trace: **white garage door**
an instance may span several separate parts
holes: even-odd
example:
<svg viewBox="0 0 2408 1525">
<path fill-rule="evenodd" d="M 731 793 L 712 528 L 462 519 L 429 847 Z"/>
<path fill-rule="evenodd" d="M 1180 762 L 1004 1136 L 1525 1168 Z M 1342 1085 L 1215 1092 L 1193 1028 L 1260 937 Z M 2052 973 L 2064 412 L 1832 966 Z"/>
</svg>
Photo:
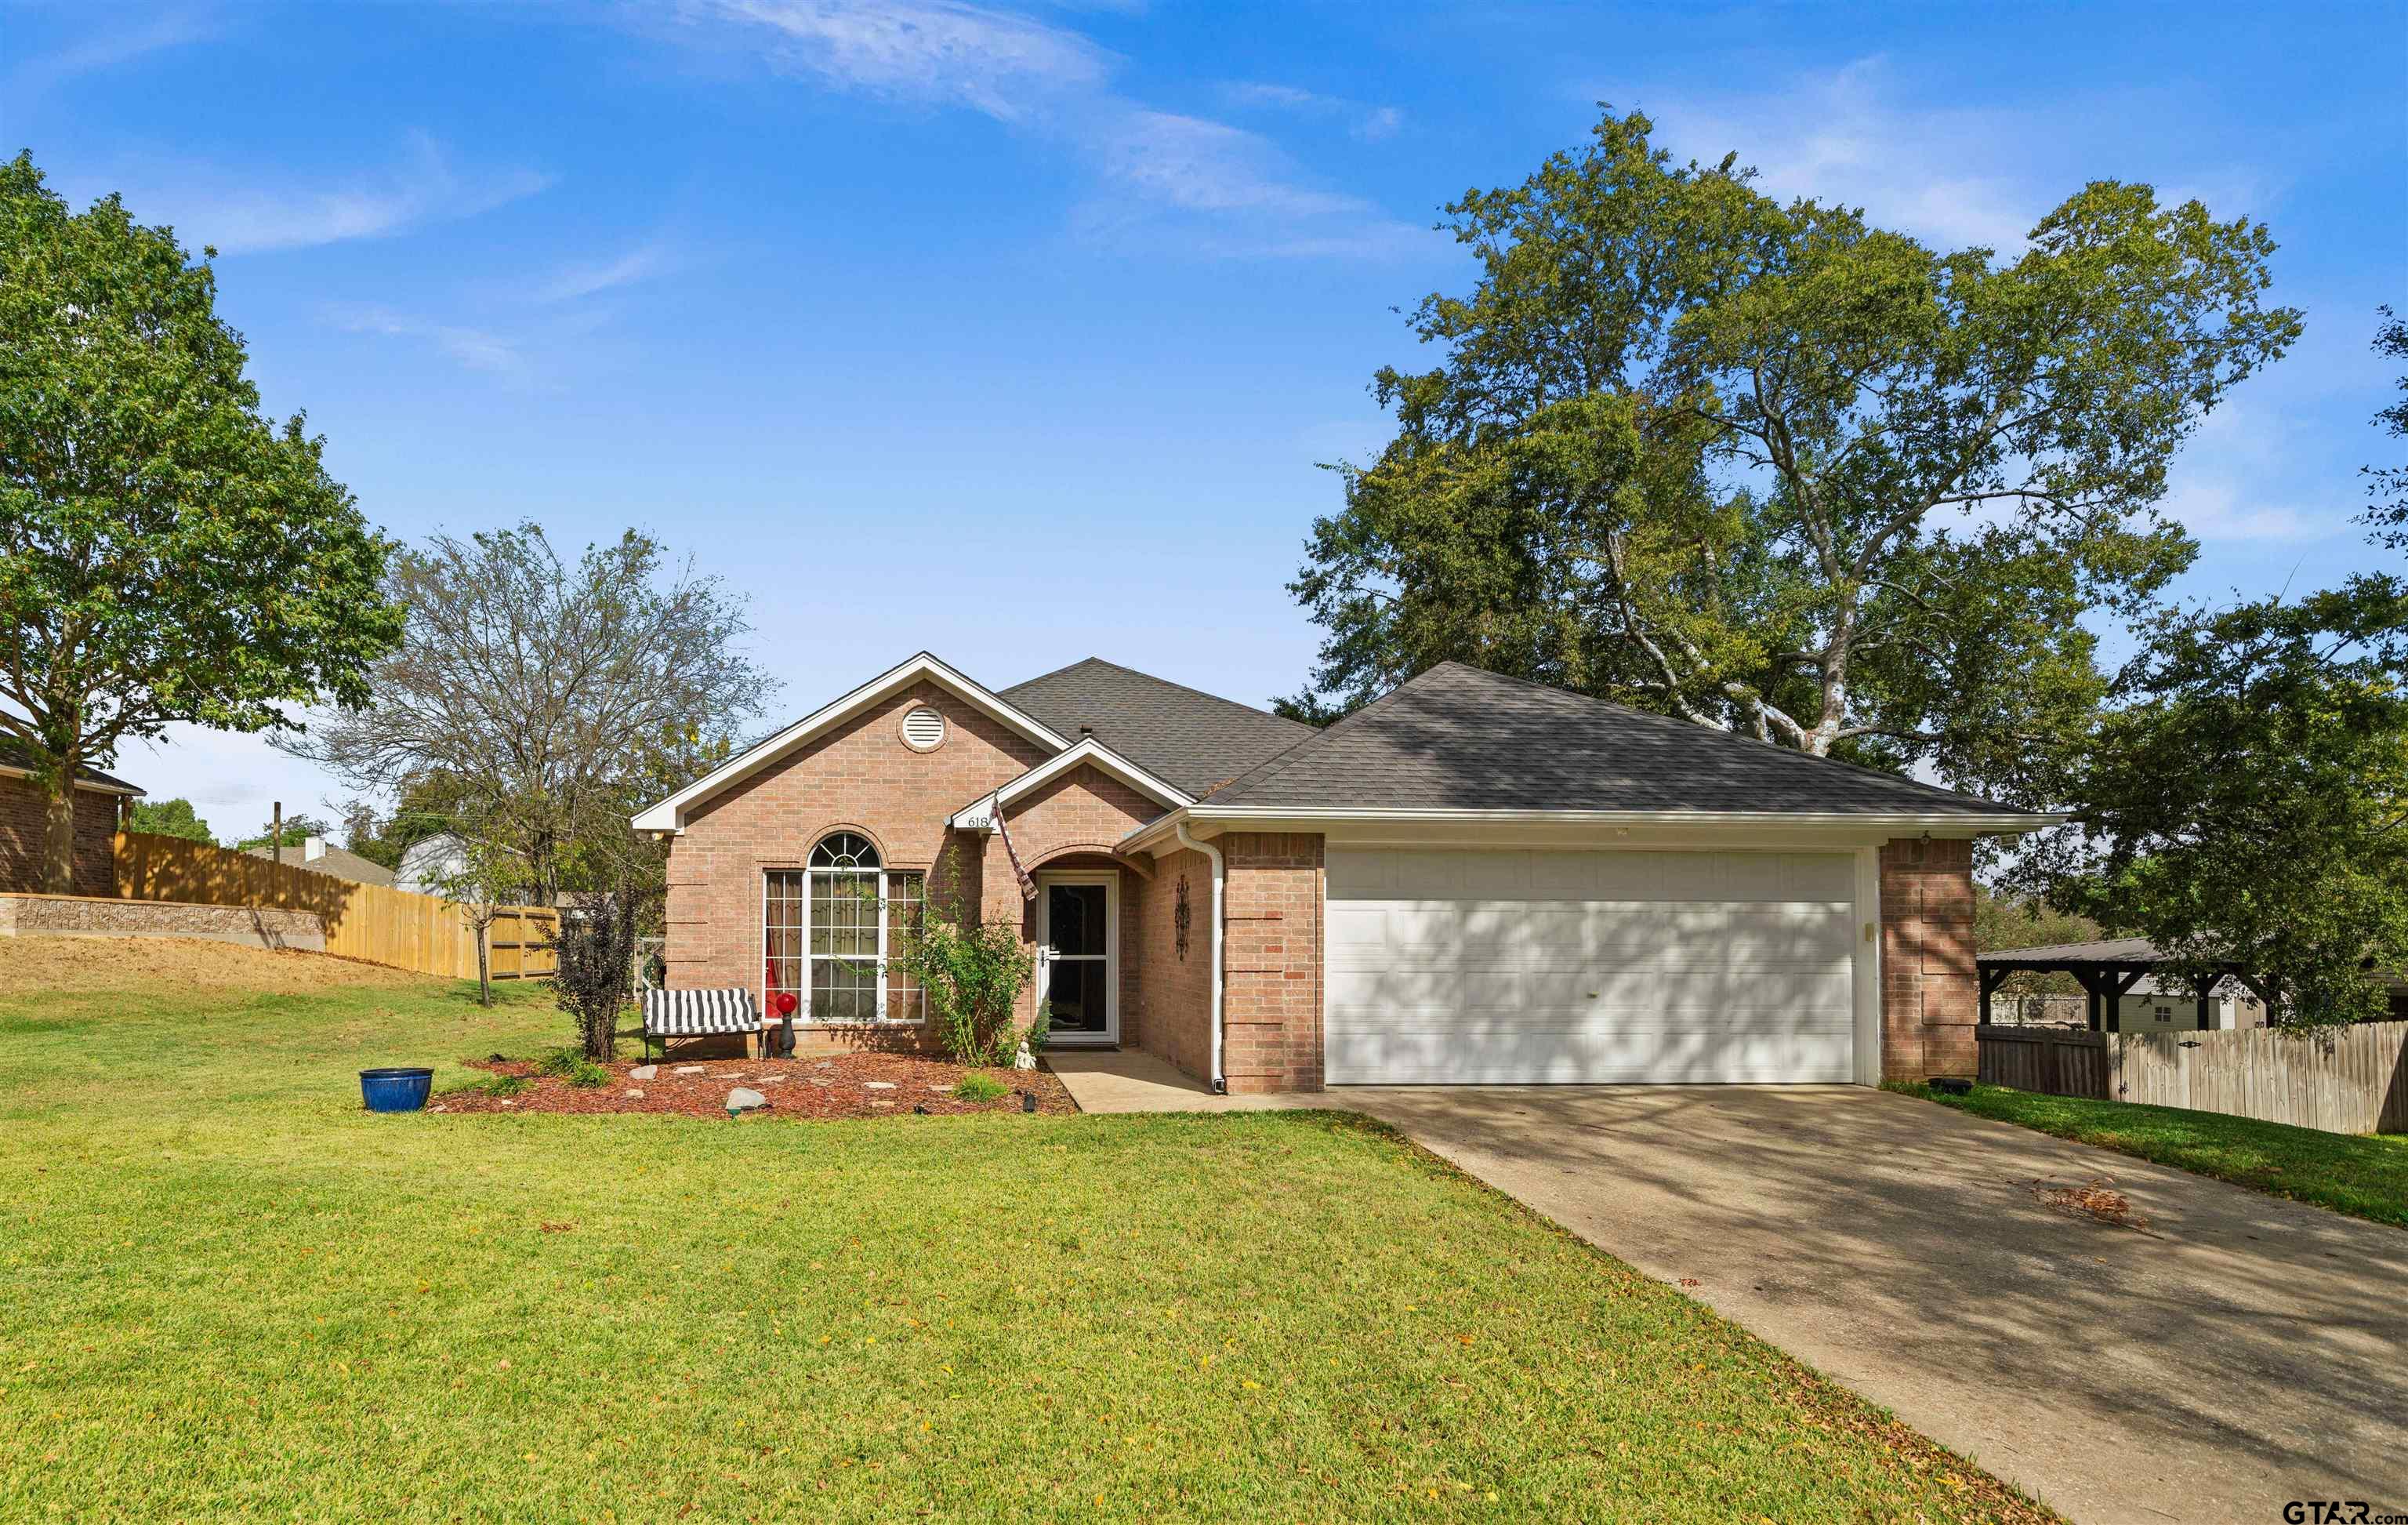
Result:
<svg viewBox="0 0 2408 1525">
<path fill-rule="evenodd" d="M 1854 859 L 1846 854 L 1353 850 L 1334 848 L 1327 854 L 1326 1077 L 1330 1084 L 1699 1082 L 1846 1082 L 1852 1080 Z"/>
</svg>

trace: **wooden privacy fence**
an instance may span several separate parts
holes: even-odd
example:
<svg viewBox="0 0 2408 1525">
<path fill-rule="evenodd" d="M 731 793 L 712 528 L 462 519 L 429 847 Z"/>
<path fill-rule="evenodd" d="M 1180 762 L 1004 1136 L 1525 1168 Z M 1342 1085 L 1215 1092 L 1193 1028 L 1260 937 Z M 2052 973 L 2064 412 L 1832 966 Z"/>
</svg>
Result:
<svg viewBox="0 0 2408 1525">
<path fill-rule="evenodd" d="M 2087 1030 L 2043 1027 L 1984 1026 L 1977 1028 L 1977 1079 L 1982 1083 L 2042 1093 L 2103 1100 L 2111 1098 L 2106 1034 Z"/>
<path fill-rule="evenodd" d="M 2035 1091 L 2214 1112 L 2342 1133 L 2408 1132 L 2408 1021 L 2360 1025 L 2297 1038 L 2269 1029 L 2104 1034 L 2079 1030 L 1991 1027 L 1977 1028 L 1981 1081 Z M 2096 1075 L 2071 1056 L 2086 1050 L 2096 1056 Z"/>
<path fill-rule="evenodd" d="M 443 899 L 348 881 L 326 873 L 184 840 L 144 833 L 119 833 L 114 840 L 116 890 L 120 899 L 235 906 L 265 906 L 317 914 L 323 922 L 327 953 L 430 974 L 471 978 L 477 974 L 477 938 L 462 906 Z M 502 907 L 486 934 L 494 978 L 548 977 L 555 970 L 555 956 L 539 944 L 558 928 L 558 912 L 540 907 Z"/>
</svg>

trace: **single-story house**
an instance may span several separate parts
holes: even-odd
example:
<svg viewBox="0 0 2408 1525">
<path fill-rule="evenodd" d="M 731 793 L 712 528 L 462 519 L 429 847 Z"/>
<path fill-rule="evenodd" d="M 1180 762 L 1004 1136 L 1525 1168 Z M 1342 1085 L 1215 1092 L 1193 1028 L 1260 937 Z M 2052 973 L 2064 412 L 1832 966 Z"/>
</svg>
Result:
<svg viewBox="0 0 2408 1525">
<path fill-rule="evenodd" d="M 441 832 L 416 841 L 404 850 L 392 880 L 395 888 L 421 894 L 441 895 L 447 879 L 463 871 L 466 865 L 466 843 L 454 833 Z"/>
<path fill-rule="evenodd" d="M 665 964 L 670 988 L 743 987 L 765 999 L 790 992 L 809 1017 L 805 1044 L 919 1043 L 923 1000 L 893 957 L 901 931 L 930 903 L 1016 928 L 1039 962 L 1023 1014 L 1049 1001 L 1054 1045 L 1135 1046 L 1231 1092 L 1306 1090 L 1350 1083 L 1838 1082 L 1972 1072 L 1978 990 L 1973 963 L 1971 842 L 2057 819 L 1450 662 L 1321 730 L 1094 658 L 997 691 L 924 652 L 851 690 L 632 819 L 669 843 Z"/>
<path fill-rule="evenodd" d="M 309 835 L 299 844 L 284 847 L 280 853 L 265 846 L 247 849 L 250 856 L 335 876 L 349 881 L 391 888 L 394 883 L 394 872 L 345 848 L 328 842 L 321 836 Z"/>
<path fill-rule="evenodd" d="M 33 782 L 32 758 L 22 743 L 11 738 L 0 738 L 0 892 L 34 893 L 41 891 L 48 803 L 44 791 Z M 91 767 L 79 770 L 76 784 L 75 894 L 106 898 L 115 895 L 114 834 L 121 829 L 124 809 L 146 793 L 136 785 Z"/>
</svg>

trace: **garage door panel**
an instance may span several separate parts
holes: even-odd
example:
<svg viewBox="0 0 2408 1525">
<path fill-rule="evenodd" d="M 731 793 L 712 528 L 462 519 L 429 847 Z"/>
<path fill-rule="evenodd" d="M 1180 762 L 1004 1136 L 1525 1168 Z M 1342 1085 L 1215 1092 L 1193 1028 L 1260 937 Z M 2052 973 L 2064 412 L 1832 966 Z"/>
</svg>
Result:
<svg viewBox="0 0 2408 1525">
<path fill-rule="evenodd" d="M 1332 1084 L 1671 1081 L 1846 1081 L 1853 1078 L 1854 861 L 1847 855 L 1334 851 L 1328 856 L 1326 1073 Z"/>
</svg>

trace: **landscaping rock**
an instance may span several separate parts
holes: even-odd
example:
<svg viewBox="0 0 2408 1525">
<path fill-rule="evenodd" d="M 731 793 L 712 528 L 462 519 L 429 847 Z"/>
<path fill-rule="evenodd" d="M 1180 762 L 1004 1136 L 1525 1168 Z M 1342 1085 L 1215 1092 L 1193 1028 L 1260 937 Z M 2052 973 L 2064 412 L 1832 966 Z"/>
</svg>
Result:
<svg viewBox="0 0 2408 1525">
<path fill-rule="evenodd" d="M 698 1064 L 675 1066 L 671 1073 L 679 1075 L 690 1075 L 706 1073 L 706 1067 Z"/>
<path fill-rule="evenodd" d="M 658 1065 L 648 1063 L 632 1068 L 628 1072 L 628 1078 L 638 1081 L 645 1081 L 654 1078 L 658 1070 Z"/>
<path fill-rule="evenodd" d="M 760 1091 L 739 1086 L 730 1090 L 725 1104 L 730 1113 L 760 1109 L 768 1106 L 767 1099 Z"/>
<path fill-rule="evenodd" d="M 782 1074 L 767 1074 L 759 1077 L 752 1083 L 756 1085 L 768 1085 L 781 1083 L 790 1077 Z"/>
<path fill-rule="evenodd" d="M 623 1094 L 629 1099 L 641 1099 L 647 1094 L 642 1088 L 628 1088 Z"/>
<path fill-rule="evenodd" d="M 896 1088 L 896 1084 L 893 1082 L 872 1080 L 864 1083 L 866 1088 L 875 1090 L 889 1090 Z"/>
</svg>

